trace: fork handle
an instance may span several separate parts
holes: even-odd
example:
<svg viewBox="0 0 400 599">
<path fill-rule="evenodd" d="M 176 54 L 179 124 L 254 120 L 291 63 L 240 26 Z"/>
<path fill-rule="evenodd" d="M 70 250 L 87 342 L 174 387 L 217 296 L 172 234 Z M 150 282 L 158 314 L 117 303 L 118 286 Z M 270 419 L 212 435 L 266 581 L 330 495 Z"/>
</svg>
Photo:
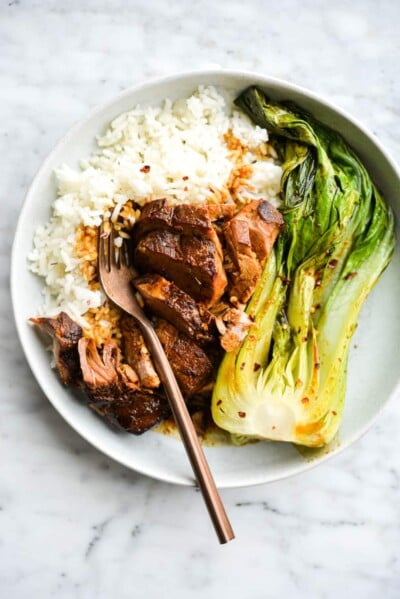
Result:
<svg viewBox="0 0 400 599">
<path fill-rule="evenodd" d="M 218 537 L 221 544 L 226 543 L 234 538 L 234 533 L 226 513 L 221 499 L 188 410 L 175 376 L 159 339 L 152 326 L 147 327 L 145 323 L 142 323 L 142 332 L 150 352 L 158 374 L 166 392 L 173 415 L 196 478 Z"/>
</svg>

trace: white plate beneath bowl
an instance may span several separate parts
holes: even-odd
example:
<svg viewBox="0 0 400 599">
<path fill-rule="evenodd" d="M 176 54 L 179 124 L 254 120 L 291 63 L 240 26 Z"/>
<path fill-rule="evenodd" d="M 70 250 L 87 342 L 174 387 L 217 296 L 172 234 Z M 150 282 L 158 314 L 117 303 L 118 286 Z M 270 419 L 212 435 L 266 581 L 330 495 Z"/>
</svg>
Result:
<svg viewBox="0 0 400 599">
<path fill-rule="evenodd" d="M 352 118 L 311 92 L 285 82 L 251 73 L 236 71 L 211 70 L 179 75 L 156 80 L 129 89 L 104 106 L 96 109 L 85 119 L 76 125 L 57 145 L 42 165 L 29 190 L 17 226 L 12 255 L 11 282 L 14 313 L 18 331 L 25 354 L 34 375 L 49 400 L 68 423 L 91 444 L 120 463 L 149 476 L 176 484 L 194 485 L 192 473 L 182 445 L 177 439 L 151 432 L 139 437 L 111 431 L 95 414 L 79 402 L 73 391 L 62 386 L 56 374 L 50 367 L 50 356 L 36 332 L 26 321 L 36 312 L 42 301 L 41 292 L 42 282 L 27 269 L 27 255 L 31 249 L 34 230 L 50 217 L 50 205 L 56 193 L 53 169 L 64 162 L 74 166 L 95 149 L 94 139 L 114 117 L 138 104 L 158 104 L 164 97 L 176 98 L 189 95 L 200 84 L 214 85 L 235 95 L 252 83 L 262 86 L 270 97 L 279 100 L 292 100 L 341 133 L 355 149 L 398 216 L 400 212 L 400 179 L 398 169 L 376 139 Z M 397 304 L 400 293 L 400 252 L 397 244 L 394 259 L 369 297 L 362 311 L 350 356 L 346 405 L 337 447 L 312 461 L 306 460 L 291 444 L 275 443 L 259 443 L 241 447 L 206 447 L 205 451 L 219 487 L 236 487 L 269 482 L 301 472 L 337 453 L 357 440 L 370 426 L 387 401 L 398 391 L 400 375 L 398 359 L 398 345 L 400 337 L 400 311 Z"/>
</svg>

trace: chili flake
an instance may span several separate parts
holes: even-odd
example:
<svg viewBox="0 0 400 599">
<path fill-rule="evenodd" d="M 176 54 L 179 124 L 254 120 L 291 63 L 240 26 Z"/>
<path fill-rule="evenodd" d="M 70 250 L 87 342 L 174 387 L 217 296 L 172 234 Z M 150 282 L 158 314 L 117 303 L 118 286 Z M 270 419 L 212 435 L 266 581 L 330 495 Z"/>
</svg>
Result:
<svg viewBox="0 0 400 599">
<path fill-rule="evenodd" d="M 355 272 L 350 272 L 343 278 L 346 280 L 348 280 L 353 278 L 359 273 Z"/>
</svg>

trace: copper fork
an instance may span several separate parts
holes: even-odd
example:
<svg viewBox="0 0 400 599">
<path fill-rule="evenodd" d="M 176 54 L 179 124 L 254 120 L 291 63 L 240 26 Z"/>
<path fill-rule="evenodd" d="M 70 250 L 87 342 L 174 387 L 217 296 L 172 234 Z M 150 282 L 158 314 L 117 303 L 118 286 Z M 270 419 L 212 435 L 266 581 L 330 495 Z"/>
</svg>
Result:
<svg viewBox="0 0 400 599">
<path fill-rule="evenodd" d="M 112 226 L 110 232 L 105 231 L 104 222 L 98 233 L 98 270 L 100 282 L 107 297 L 120 308 L 135 318 L 140 327 L 147 346 L 150 351 L 154 364 L 165 391 L 177 426 L 199 487 L 201 491 L 220 543 L 226 543 L 234 538 L 234 534 L 200 443 L 191 418 L 173 371 L 158 337 L 151 323 L 142 310 L 137 301 L 131 282 L 136 273 L 132 267 L 128 245 L 124 238 L 120 248 L 115 247 L 116 235 Z"/>
</svg>

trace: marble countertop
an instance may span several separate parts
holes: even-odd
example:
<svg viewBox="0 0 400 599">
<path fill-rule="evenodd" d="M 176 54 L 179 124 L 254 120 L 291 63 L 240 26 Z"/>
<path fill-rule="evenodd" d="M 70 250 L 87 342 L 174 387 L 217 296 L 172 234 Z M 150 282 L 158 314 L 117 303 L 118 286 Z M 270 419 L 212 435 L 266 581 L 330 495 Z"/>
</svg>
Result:
<svg viewBox="0 0 400 599">
<path fill-rule="evenodd" d="M 400 404 L 393 401 L 368 434 L 346 452 L 302 476 L 266 486 L 222 492 L 238 538 L 227 546 L 217 546 L 199 495 L 194 489 L 174 487 L 142 477 L 109 460 L 83 441 L 55 412 L 34 381 L 17 340 L 11 312 L 8 284 L 10 247 L 17 218 L 26 191 L 37 168 L 59 137 L 94 105 L 106 101 L 122 89 L 151 76 L 213 65 L 261 71 L 314 89 L 356 115 L 372 129 L 395 156 L 400 154 L 399 2 L 338 0 L 334 3 L 288 0 L 272 3 L 259 0 L 220 2 L 104 1 L 7 0 L 0 5 L 0 48 L 1 156 L 0 316 L 2 324 L 0 374 L 1 393 L 0 412 L 0 596 L 15 599 L 56 597 L 61 599 L 146 598 L 216 598 L 222 596 L 254 599 L 351 597 L 367 599 L 400 597 L 400 453 L 399 448 Z"/>
</svg>

